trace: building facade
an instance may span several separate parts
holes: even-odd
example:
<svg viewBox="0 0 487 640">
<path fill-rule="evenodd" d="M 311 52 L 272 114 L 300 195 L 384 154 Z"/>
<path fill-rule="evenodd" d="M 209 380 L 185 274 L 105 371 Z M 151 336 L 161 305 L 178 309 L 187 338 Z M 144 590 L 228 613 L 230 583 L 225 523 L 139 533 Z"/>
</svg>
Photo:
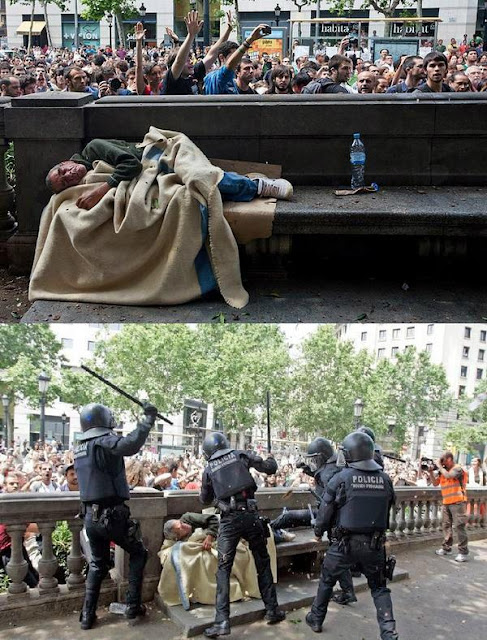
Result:
<svg viewBox="0 0 487 640">
<path fill-rule="evenodd" d="M 463 395 L 474 396 L 478 383 L 486 377 L 487 359 L 487 324 L 428 324 L 342 324 L 337 326 L 338 339 L 351 341 L 357 351 L 365 349 L 373 354 L 376 359 L 386 358 L 393 359 L 400 353 L 411 347 L 428 352 L 433 363 L 444 367 L 449 386 L 455 399 Z M 439 418 L 434 429 L 428 429 L 421 425 L 416 425 L 414 433 L 410 434 L 410 447 L 408 453 L 414 458 L 421 454 L 430 457 L 437 457 L 448 444 L 444 437 L 445 432 L 456 419 L 456 414 L 453 410 Z"/>
<path fill-rule="evenodd" d="M 361 25 L 361 30 L 366 38 L 383 36 L 385 31 L 383 16 L 372 9 L 362 9 L 362 0 L 356 0 L 350 15 L 350 23 L 341 25 L 330 22 L 318 28 L 308 23 L 294 24 L 290 33 L 289 20 L 308 20 L 316 17 L 333 19 L 337 17 L 318 2 L 304 6 L 300 12 L 292 0 L 263 0 L 257 4 L 254 0 L 240 0 L 239 5 L 239 15 L 243 35 L 261 22 L 271 25 L 274 31 L 267 39 L 266 47 L 285 54 L 292 40 L 300 35 L 300 39 L 306 46 L 315 43 L 334 45 L 354 28 L 362 18 L 369 18 L 378 21 Z M 34 44 L 43 46 L 49 42 L 48 31 L 54 47 L 72 47 L 74 40 L 75 13 L 78 15 L 79 42 L 96 48 L 110 45 L 110 33 L 113 44 L 117 45 L 115 24 L 111 30 L 107 20 L 87 21 L 81 17 L 84 10 L 82 1 L 70 0 L 64 13 L 54 5 L 42 5 L 36 4 L 34 8 L 35 27 L 33 31 Z M 186 35 L 184 20 L 187 11 L 194 7 L 203 13 L 203 0 L 136 0 L 137 10 L 143 7 L 145 16 L 136 15 L 124 21 L 124 32 L 125 46 L 133 46 L 133 26 L 141 18 L 147 30 L 147 43 L 154 44 L 170 43 L 164 27 L 171 26 L 181 37 Z M 437 35 L 447 43 L 452 37 L 461 40 L 464 33 L 471 37 L 474 32 L 483 31 L 484 9 L 484 0 L 423 0 L 423 17 L 440 17 Z M 2 41 L 9 49 L 26 45 L 31 17 L 30 5 L 2 3 L 0 7 L 0 19 L 3 14 L 7 38 Z M 232 5 L 222 5 L 210 2 L 210 18 L 212 39 L 218 38 L 220 27 L 219 10 L 229 10 Z M 403 29 L 400 17 L 403 9 L 397 9 L 398 24 L 393 23 L 391 30 L 392 35 L 411 35 L 415 30 L 411 25 Z M 422 34 L 424 38 L 433 38 L 434 28 L 425 23 Z M 202 32 L 198 38 L 202 43 Z M 276 8 L 281 9 L 278 17 Z"/>
</svg>

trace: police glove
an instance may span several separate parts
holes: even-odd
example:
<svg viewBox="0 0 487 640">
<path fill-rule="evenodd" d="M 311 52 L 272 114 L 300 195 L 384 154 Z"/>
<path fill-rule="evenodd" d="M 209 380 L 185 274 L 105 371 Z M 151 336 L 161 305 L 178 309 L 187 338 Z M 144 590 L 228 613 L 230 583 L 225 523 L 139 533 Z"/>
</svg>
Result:
<svg viewBox="0 0 487 640">
<path fill-rule="evenodd" d="M 152 427 L 155 423 L 158 411 L 157 407 L 152 404 L 148 402 L 143 402 L 143 409 L 145 418 L 144 419 L 144 423 L 149 425 Z"/>
</svg>

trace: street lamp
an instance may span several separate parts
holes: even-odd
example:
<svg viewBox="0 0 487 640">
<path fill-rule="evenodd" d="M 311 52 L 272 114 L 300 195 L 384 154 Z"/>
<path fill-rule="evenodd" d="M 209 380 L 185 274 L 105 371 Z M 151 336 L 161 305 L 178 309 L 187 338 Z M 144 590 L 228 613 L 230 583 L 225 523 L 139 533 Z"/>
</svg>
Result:
<svg viewBox="0 0 487 640">
<path fill-rule="evenodd" d="M 2 394 L 2 403 L 4 411 L 5 421 L 5 429 L 4 433 L 6 448 L 10 448 L 10 439 L 11 441 L 9 430 L 9 398 L 6 394 Z"/>
<path fill-rule="evenodd" d="M 274 14 L 275 18 L 276 26 L 279 26 L 279 22 L 281 13 L 281 9 L 279 5 L 277 4 L 274 10 Z"/>
<path fill-rule="evenodd" d="M 142 3 L 138 10 L 139 14 L 142 18 L 145 17 L 146 13 L 146 8 L 143 3 Z"/>
<path fill-rule="evenodd" d="M 46 395 L 50 381 L 50 377 L 42 371 L 38 378 L 40 397 L 40 418 L 41 422 L 40 429 L 40 436 L 39 438 L 40 442 L 44 443 L 45 435 L 45 411 Z"/>
<path fill-rule="evenodd" d="M 362 400 L 360 399 L 356 399 L 354 403 L 354 420 L 355 430 L 356 428 L 357 430 L 360 425 L 360 419 L 362 415 L 364 404 Z"/>
<path fill-rule="evenodd" d="M 108 13 L 106 16 L 106 20 L 108 24 L 109 28 L 109 41 L 110 49 L 112 49 L 112 31 L 113 15 L 112 13 Z"/>
<path fill-rule="evenodd" d="M 63 412 L 62 416 L 61 414 L 62 428 L 62 449 L 64 452 L 65 448 L 65 428 L 67 419 L 67 415 Z"/>
</svg>

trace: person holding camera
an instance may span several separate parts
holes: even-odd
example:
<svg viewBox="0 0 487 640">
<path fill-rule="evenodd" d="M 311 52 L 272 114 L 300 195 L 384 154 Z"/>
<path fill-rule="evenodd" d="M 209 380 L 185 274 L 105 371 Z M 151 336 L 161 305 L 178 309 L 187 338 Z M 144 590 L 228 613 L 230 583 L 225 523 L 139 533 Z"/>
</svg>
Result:
<svg viewBox="0 0 487 640">
<path fill-rule="evenodd" d="M 279 609 L 266 540 L 269 535 L 267 524 L 258 516 L 257 503 L 254 497 L 257 487 L 249 469 L 254 468 L 259 472 L 274 475 L 277 470 L 277 463 L 271 455 L 265 460 L 252 451 L 234 450 L 222 432 L 212 432 L 203 441 L 203 452 L 208 464 L 203 473 L 200 500 L 205 505 L 216 502 L 221 514 L 217 540 L 218 556 L 216 607 L 215 623 L 204 631 L 205 636 L 211 638 L 230 634 L 230 576 L 238 544 L 241 538 L 247 540 L 254 559 L 258 577 L 259 589 L 266 608 L 265 618 L 268 624 L 275 624 L 285 620 L 285 613 Z"/>
<path fill-rule="evenodd" d="M 235 42 L 228 41 L 223 43 L 219 49 L 218 56 L 221 66 L 217 69 L 206 75 L 204 79 L 204 91 L 205 95 L 237 94 L 238 92 L 235 82 L 235 74 L 237 67 L 244 55 L 248 56 L 249 50 L 255 41 L 270 34 L 272 30 L 270 26 L 265 24 L 259 24 L 239 47 Z"/>
<path fill-rule="evenodd" d="M 468 537 L 466 532 L 467 512 L 467 500 L 466 487 L 468 480 L 468 475 L 459 464 L 455 464 L 452 452 L 446 450 L 434 465 L 430 465 L 428 470 L 432 484 L 441 488 L 442 500 L 442 524 L 444 536 L 442 547 L 435 552 L 438 556 L 452 555 L 453 535 L 452 528 L 456 527 L 458 538 L 458 553 L 455 559 L 458 563 L 468 561 Z"/>
</svg>

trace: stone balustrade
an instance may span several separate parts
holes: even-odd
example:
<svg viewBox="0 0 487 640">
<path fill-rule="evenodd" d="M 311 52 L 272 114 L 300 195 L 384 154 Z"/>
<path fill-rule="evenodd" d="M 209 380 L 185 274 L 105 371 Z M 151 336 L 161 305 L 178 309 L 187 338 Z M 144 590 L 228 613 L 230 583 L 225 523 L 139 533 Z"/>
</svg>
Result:
<svg viewBox="0 0 487 640">
<path fill-rule="evenodd" d="M 47 603 L 55 612 L 67 607 L 80 606 L 84 590 L 84 560 L 79 539 L 84 522 L 77 517 L 79 505 L 79 494 L 75 492 L 58 494 L 0 494 L 0 520 L 6 527 L 11 539 L 11 559 L 6 569 L 10 582 L 7 593 L 0 595 L 0 613 L 13 616 L 22 608 L 22 615 L 34 612 Z M 162 493 L 152 489 L 141 489 L 133 492 L 130 504 L 132 516 L 140 521 L 144 543 L 150 553 L 144 573 L 143 599 L 147 601 L 153 598 L 160 575 L 160 563 L 157 555 L 163 539 L 163 523 L 170 518 L 176 518 L 186 511 L 201 511 L 197 492 L 189 491 L 181 492 L 175 491 Z M 397 503 L 391 513 L 390 528 L 387 535 L 391 545 L 412 544 L 424 544 L 441 540 L 441 496 L 438 488 L 401 487 L 396 489 Z M 271 518 L 277 517 L 284 506 L 290 509 L 301 509 L 314 502 L 314 497 L 307 491 L 300 488 L 291 492 L 285 488 L 258 490 L 257 497 L 261 513 Z M 38 566 L 40 579 L 38 589 L 29 589 L 24 581 L 27 571 L 27 563 L 23 555 L 23 536 L 29 523 L 36 523 L 42 536 L 42 556 Z M 72 534 L 72 540 L 67 562 L 69 573 L 65 585 L 59 585 L 55 577 L 58 562 L 53 552 L 52 534 L 58 521 L 66 521 Z M 487 537 L 486 518 L 487 488 L 469 489 L 469 512 L 468 531 L 471 538 Z M 123 599 L 128 579 L 128 555 L 118 546 L 115 553 L 115 566 L 102 589 L 106 601 Z"/>
</svg>

